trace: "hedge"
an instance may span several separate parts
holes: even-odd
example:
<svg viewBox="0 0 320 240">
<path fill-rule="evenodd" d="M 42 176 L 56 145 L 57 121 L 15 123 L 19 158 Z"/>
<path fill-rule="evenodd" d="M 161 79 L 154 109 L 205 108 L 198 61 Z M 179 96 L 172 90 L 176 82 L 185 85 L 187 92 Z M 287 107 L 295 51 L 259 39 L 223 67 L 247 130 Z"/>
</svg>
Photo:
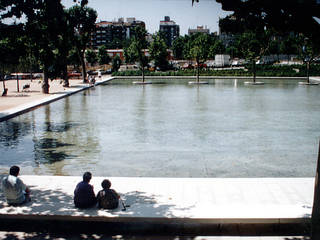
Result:
<svg viewBox="0 0 320 240">
<path fill-rule="evenodd" d="M 272 76 L 279 77 L 306 77 L 306 66 L 304 65 L 260 65 L 256 65 L 256 76 L 263 76 L 268 77 Z M 200 76 L 252 76 L 252 65 L 248 65 L 243 69 L 236 69 L 220 70 L 204 69 L 200 70 Z M 188 69 L 189 70 L 164 71 L 163 72 L 159 71 L 153 72 L 145 71 L 145 76 L 196 76 L 196 70 L 192 70 Z M 115 72 L 111 75 L 116 76 L 141 76 L 142 74 L 141 70 L 129 70 L 127 71 Z M 320 64 L 313 64 L 310 68 L 310 76 L 320 76 Z"/>
</svg>

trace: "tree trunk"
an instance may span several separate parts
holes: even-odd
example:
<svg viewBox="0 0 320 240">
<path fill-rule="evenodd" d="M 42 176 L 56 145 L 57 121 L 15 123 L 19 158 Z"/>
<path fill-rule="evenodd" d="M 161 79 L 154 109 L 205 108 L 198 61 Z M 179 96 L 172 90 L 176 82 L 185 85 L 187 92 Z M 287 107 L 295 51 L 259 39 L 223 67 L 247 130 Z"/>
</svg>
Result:
<svg viewBox="0 0 320 240">
<path fill-rule="evenodd" d="M 256 81 L 256 63 L 254 59 L 253 61 L 253 83 L 257 82 Z"/>
<path fill-rule="evenodd" d="M 7 95 L 7 91 L 8 91 L 6 88 L 5 81 L 4 68 L 3 66 L 2 71 L 0 75 L 0 76 L 2 79 L 3 85 L 3 89 L 2 96 L 6 96 Z"/>
<path fill-rule="evenodd" d="M 144 65 L 142 68 L 142 80 L 144 84 L 145 81 L 144 69 Z"/>
<path fill-rule="evenodd" d="M 313 240 L 317 240 L 320 239 L 320 187 L 319 183 L 320 179 L 320 141 L 319 142 L 319 148 L 317 166 L 315 179 L 314 196 L 313 206 L 312 213 L 312 238 Z"/>
<path fill-rule="evenodd" d="M 3 82 L 3 90 L 5 91 L 6 86 L 5 85 L 5 79 L 4 70 L 4 66 L 3 69 L 0 76 L 1 76 L 2 79 L 1 79 Z"/>
<path fill-rule="evenodd" d="M 197 81 L 199 84 L 199 62 L 197 60 Z"/>
<path fill-rule="evenodd" d="M 310 66 L 310 62 L 309 61 L 305 64 L 307 64 L 307 83 L 310 83 L 309 78 Z"/>
<path fill-rule="evenodd" d="M 65 63 L 63 67 L 63 71 L 62 75 L 64 76 L 62 76 L 64 81 L 63 87 L 69 87 L 69 82 L 67 69 L 67 65 Z"/>
<path fill-rule="evenodd" d="M 88 81 L 86 71 L 85 61 L 85 57 L 84 55 L 85 51 L 81 51 L 80 55 L 80 59 L 82 67 L 82 73 L 83 79 L 83 83 L 88 83 Z"/>
<path fill-rule="evenodd" d="M 43 73 L 44 76 L 42 84 L 42 93 L 47 94 L 49 94 L 49 87 L 48 74 L 48 70 L 47 66 L 44 66 Z"/>
<path fill-rule="evenodd" d="M 16 74 L 17 88 L 17 92 L 19 92 L 19 77 L 17 73 Z"/>
</svg>

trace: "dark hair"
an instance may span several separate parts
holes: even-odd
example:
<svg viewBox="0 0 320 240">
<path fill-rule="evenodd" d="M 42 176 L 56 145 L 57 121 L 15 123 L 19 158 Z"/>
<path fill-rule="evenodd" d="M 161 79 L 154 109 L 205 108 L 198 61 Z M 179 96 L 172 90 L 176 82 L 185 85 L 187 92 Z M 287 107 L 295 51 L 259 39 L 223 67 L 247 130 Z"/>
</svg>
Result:
<svg viewBox="0 0 320 240">
<path fill-rule="evenodd" d="M 19 174 L 20 168 L 17 166 L 12 166 L 10 169 L 10 175 L 17 176 Z"/>
<path fill-rule="evenodd" d="M 101 185 L 103 189 L 109 189 L 111 186 L 111 182 L 107 179 L 106 179 L 102 181 Z"/>
<path fill-rule="evenodd" d="M 88 182 L 91 180 L 92 176 L 93 175 L 89 172 L 85 172 L 83 176 L 83 181 Z"/>
</svg>

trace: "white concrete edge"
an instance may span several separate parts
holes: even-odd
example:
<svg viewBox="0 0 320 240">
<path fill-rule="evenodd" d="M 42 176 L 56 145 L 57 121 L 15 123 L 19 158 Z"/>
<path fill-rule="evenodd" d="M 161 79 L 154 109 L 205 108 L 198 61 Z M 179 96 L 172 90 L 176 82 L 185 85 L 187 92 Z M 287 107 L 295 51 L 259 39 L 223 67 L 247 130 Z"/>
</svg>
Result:
<svg viewBox="0 0 320 240">
<path fill-rule="evenodd" d="M 178 223 L 193 224 L 255 224 L 259 225 L 260 224 L 307 224 L 311 222 L 311 218 L 284 218 L 286 219 L 278 218 L 193 218 L 161 217 L 143 217 L 133 216 L 131 217 L 118 215 L 110 216 L 101 216 L 79 215 L 65 215 L 53 214 L 49 215 L 41 214 L 34 214 L 31 213 L 27 214 L 0 214 L 0 219 L 17 219 L 24 220 L 22 219 L 30 220 L 34 219 L 46 221 L 47 220 L 77 221 L 85 220 L 85 221 L 108 222 L 115 222 L 128 223 L 132 222 L 137 223 L 147 223 L 145 222 L 154 223 L 173 223 L 180 224 Z"/>
<path fill-rule="evenodd" d="M 82 87 L 78 88 L 72 87 L 68 88 L 68 91 L 61 93 L 49 95 L 48 97 L 28 103 L 17 107 L 12 108 L 8 110 L 2 111 L 0 111 L 0 122 L 14 117 L 29 111 L 40 106 L 42 106 L 58 100 L 74 94 L 88 89 L 93 87 L 104 83 L 109 81 L 113 79 L 113 77 L 109 77 L 109 78 L 99 81 L 99 80 L 93 85 L 91 85 L 87 84 Z"/>
<path fill-rule="evenodd" d="M 254 77 L 252 76 L 199 76 L 200 79 L 233 79 L 251 79 Z M 167 79 L 194 79 L 198 77 L 196 76 L 145 76 L 145 79 L 162 79 L 160 78 Z M 256 79 L 271 79 L 296 80 L 307 79 L 307 77 L 269 77 L 257 76 Z M 140 79 L 143 77 L 141 76 L 113 76 L 114 79 Z"/>
</svg>

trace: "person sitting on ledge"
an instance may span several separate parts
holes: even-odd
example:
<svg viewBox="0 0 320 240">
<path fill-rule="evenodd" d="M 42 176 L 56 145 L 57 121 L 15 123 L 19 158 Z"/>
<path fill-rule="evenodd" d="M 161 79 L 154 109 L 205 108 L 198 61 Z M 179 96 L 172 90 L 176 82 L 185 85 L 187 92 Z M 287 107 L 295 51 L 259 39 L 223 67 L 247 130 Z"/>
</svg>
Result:
<svg viewBox="0 0 320 240">
<path fill-rule="evenodd" d="M 90 181 L 92 177 L 92 174 L 89 172 L 85 172 L 83 176 L 83 181 L 77 184 L 77 185 L 74 191 L 74 203 L 77 208 L 88 208 L 92 207 L 96 205 L 96 198 L 94 192 L 93 186 L 89 184 Z"/>
<path fill-rule="evenodd" d="M 120 197 L 115 190 L 111 189 L 110 190 L 111 184 L 111 182 L 107 179 L 106 179 L 102 181 L 101 185 L 103 189 L 98 192 L 97 197 L 98 206 L 99 208 L 110 209 L 114 209 L 118 207 L 119 203 L 119 199 Z"/>
<path fill-rule="evenodd" d="M 29 189 L 18 176 L 21 169 L 17 166 L 12 166 L 10 169 L 9 175 L 3 178 L 2 183 L 2 187 L 4 195 L 8 204 L 14 206 L 22 205 L 23 204 L 31 201 L 30 195 L 30 191 Z"/>
</svg>

